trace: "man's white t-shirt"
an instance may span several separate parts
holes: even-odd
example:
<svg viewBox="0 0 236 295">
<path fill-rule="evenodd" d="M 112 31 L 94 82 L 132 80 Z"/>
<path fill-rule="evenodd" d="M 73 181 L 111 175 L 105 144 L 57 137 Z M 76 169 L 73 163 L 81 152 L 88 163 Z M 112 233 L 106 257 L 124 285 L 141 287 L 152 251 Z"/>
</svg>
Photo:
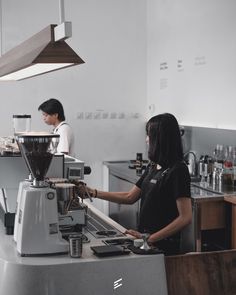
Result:
<svg viewBox="0 0 236 295">
<path fill-rule="evenodd" d="M 64 121 L 62 121 L 53 131 L 54 134 L 58 134 L 60 135 L 59 142 L 57 148 L 57 152 L 60 153 L 69 153 L 67 154 L 73 157 L 75 156 L 74 147 L 74 135 L 71 127 Z"/>
</svg>

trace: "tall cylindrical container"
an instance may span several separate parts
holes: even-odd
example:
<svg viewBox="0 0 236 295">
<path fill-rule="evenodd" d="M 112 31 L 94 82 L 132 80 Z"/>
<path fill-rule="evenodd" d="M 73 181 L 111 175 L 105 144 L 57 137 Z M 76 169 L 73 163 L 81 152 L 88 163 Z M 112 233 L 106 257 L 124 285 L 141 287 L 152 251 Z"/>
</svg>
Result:
<svg viewBox="0 0 236 295">
<path fill-rule="evenodd" d="M 29 132 L 31 129 L 31 115 L 27 115 L 26 114 L 22 115 L 13 115 L 13 126 L 14 134 L 18 134 L 26 132 Z"/>
</svg>

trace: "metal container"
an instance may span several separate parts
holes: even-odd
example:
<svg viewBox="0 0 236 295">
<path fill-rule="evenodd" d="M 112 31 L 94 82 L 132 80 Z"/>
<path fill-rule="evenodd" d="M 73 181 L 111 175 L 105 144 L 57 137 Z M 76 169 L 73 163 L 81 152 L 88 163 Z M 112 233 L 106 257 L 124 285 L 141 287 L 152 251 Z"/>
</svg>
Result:
<svg viewBox="0 0 236 295">
<path fill-rule="evenodd" d="M 74 234 L 69 236 L 69 242 L 70 256 L 73 258 L 80 258 L 82 255 L 82 234 Z"/>
<path fill-rule="evenodd" d="M 59 213 L 60 213 L 63 215 L 67 214 L 69 208 L 72 201 L 75 197 L 75 190 L 76 188 L 74 184 L 68 183 L 56 183 L 55 186 L 57 194 L 58 209 Z"/>
</svg>

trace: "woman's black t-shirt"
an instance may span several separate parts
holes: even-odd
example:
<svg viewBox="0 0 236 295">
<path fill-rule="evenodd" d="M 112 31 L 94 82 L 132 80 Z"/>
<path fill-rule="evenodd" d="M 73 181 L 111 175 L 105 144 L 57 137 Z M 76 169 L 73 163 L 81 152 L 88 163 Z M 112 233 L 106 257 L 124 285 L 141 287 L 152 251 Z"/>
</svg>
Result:
<svg viewBox="0 0 236 295">
<path fill-rule="evenodd" d="M 141 177 L 135 185 L 141 189 L 141 201 L 138 230 L 141 232 L 154 233 L 172 222 L 178 215 L 178 211 L 176 201 L 178 198 L 185 197 L 191 198 L 190 185 L 190 177 L 188 168 L 184 162 L 179 162 L 170 168 L 157 170 L 156 165 L 149 165 Z"/>
</svg>

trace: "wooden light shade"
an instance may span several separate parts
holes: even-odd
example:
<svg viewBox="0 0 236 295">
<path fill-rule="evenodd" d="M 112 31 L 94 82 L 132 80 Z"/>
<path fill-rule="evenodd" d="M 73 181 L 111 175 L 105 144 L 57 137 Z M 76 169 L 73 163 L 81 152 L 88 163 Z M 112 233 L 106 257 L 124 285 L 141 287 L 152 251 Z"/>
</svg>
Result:
<svg viewBox="0 0 236 295">
<path fill-rule="evenodd" d="M 84 62 L 72 49 L 65 41 L 54 41 L 54 29 L 57 25 L 50 25 L 27 40 L 6 53 L 0 59 L 0 81 L 16 80 L 20 80 L 43 74 L 49 72 L 68 67 L 84 63 Z"/>
</svg>

